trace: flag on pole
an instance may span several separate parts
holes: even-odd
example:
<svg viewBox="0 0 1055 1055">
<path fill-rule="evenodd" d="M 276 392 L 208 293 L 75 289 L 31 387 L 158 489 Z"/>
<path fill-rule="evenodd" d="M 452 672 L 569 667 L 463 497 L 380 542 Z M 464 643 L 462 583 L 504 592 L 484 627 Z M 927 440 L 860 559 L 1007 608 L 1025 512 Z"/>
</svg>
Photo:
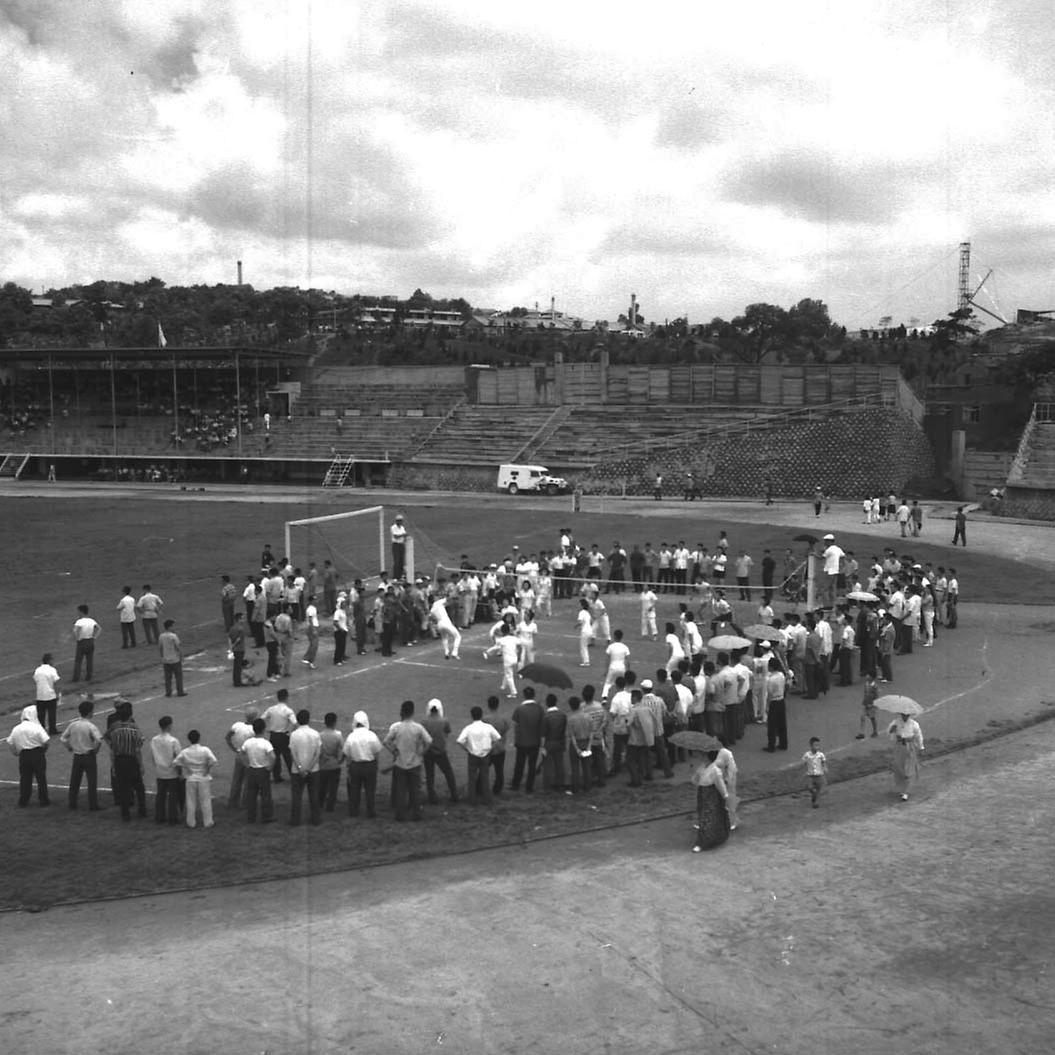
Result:
<svg viewBox="0 0 1055 1055">
<path fill-rule="evenodd" d="M 157 328 L 158 347 L 162 349 L 167 348 L 167 341 L 161 325 L 159 321 Z"/>
</svg>

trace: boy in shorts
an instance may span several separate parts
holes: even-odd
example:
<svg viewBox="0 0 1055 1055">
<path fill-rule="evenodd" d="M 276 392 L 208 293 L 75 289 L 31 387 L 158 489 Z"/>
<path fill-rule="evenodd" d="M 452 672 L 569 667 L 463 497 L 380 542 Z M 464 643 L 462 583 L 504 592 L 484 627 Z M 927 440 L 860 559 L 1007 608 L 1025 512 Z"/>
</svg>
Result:
<svg viewBox="0 0 1055 1055">
<path fill-rule="evenodd" d="M 819 797 L 826 782 L 827 764 L 826 756 L 819 749 L 819 738 L 814 737 L 809 740 L 809 749 L 802 757 L 809 783 L 812 807 L 819 808 Z"/>
<path fill-rule="evenodd" d="M 860 719 L 860 730 L 854 739 L 864 739 L 866 722 L 870 722 L 872 729 L 871 737 L 877 737 L 876 707 L 875 705 L 878 694 L 878 684 L 874 673 L 865 674 L 863 698 L 862 700 L 863 712 Z"/>
</svg>

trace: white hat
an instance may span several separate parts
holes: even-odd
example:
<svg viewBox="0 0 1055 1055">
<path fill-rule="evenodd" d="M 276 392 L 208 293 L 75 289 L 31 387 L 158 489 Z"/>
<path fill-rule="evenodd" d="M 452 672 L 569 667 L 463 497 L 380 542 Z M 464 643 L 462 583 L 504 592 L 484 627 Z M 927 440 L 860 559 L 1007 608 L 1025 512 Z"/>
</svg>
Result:
<svg viewBox="0 0 1055 1055">
<path fill-rule="evenodd" d="M 834 541 L 835 536 L 830 533 L 822 536 L 822 541 Z"/>
<path fill-rule="evenodd" d="M 440 717 L 444 717 L 444 712 L 442 702 L 437 698 L 431 698 L 426 705 L 426 714 L 431 714 L 434 709 L 437 711 Z"/>
<path fill-rule="evenodd" d="M 403 520 L 403 514 L 397 514 L 394 519 L 398 521 Z"/>
<path fill-rule="evenodd" d="M 768 641 L 763 641 L 759 643 L 759 647 L 764 650 L 772 649 L 771 643 Z"/>
<path fill-rule="evenodd" d="M 653 682 L 649 679 L 645 679 L 640 682 L 640 686 L 642 690 L 651 690 L 653 687 Z"/>
</svg>

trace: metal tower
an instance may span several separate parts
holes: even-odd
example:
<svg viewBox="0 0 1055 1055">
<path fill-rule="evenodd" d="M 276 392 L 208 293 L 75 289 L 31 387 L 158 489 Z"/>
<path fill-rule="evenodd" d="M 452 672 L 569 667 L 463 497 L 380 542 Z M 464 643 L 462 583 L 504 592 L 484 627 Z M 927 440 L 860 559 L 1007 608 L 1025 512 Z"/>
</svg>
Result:
<svg viewBox="0 0 1055 1055">
<path fill-rule="evenodd" d="M 970 253 L 971 247 L 969 241 L 960 242 L 959 251 L 958 308 L 961 311 L 970 309 L 973 296 L 970 286 Z"/>
</svg>

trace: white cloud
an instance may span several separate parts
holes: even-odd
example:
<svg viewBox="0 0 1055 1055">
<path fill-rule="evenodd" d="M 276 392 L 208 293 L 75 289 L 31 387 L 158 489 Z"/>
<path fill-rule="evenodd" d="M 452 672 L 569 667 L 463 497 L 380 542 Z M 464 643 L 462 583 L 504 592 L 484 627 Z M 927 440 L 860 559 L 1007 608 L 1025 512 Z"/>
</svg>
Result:
<svg viewBox="0 0 1055 1055">
<path fill-rule="evenodd" d="M 220 280 L 240 254 L 255 285 L 314 283 L 328 288 L 409 293 L 416 285 L 490 306 L 549 299 L 592 318 L 615 314 L 633 287 L 651 317 L 733 315 L 751 301 L 822 296 L 838 319 L 855 326 L 883 299 L 881 314 L 937 316 L 949 310 L 954 271 L 905 289 L 920 260 L 941 257 L 973 233 L 1016 264 L 1015 292 L 1026 306 L 1052 299 L 1047 258 L 1055 195 L 1045 133 L 1055 96 L 1055 32 L 1044 0 L 968 0 L 950 10 L 943 0 L 812 0 L 716 5 L 540 2 L 499 6 L 488 0 L 213 0 L 101 0 L 88 6 L 38 0 L 6 5 L 0 15 L 0 115 L 5 127 L 0 223 L 5 278 L 33 285 L 158 274 L 171 283 Z"/>
</svg>

